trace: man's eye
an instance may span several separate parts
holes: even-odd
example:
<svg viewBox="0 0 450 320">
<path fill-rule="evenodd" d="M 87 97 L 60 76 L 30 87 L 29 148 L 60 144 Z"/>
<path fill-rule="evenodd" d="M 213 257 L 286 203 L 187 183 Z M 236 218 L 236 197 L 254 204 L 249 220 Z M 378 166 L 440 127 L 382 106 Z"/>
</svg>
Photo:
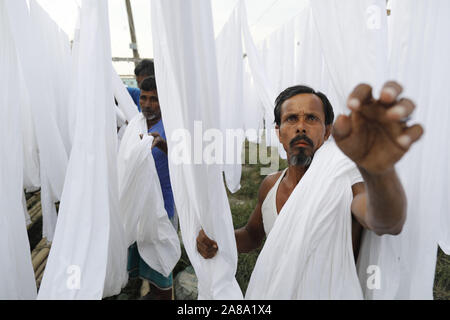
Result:
<svg viewBox="0 0 450 320">
<path fill-rule="evenodd" d="M 315 116 L 313 115 L 308 115 L 307 118 L 307 120 L 311 121 L 315 121 L 319 119 Z"/>
<path fill-rule="evenodd" d="M 298 118 L 294 115 L 292 115 L 288 117 L 287 120 L 288 121 L 294 121 Z"/>
</svg>

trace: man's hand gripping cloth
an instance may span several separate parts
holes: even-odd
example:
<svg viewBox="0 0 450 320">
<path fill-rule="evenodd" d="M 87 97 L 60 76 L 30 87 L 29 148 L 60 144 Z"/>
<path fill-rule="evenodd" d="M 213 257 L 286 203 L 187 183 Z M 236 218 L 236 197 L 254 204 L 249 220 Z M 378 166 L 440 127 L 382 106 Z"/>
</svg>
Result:
<svg viewBox="0 0 450 320">
<path fill-rule="evenodd" d="M 358 170 L 353 162 L 344 155 L 333 142 L 327 142 L 316 152 L 312 164 L 294 190 L 282 209 L 276 222 L 266 241 L 263 249 L 259 256 L 247 290 L 246 299 L 362 299 L 362 292 L 357 274 L 353 255 L 351 225 L 352 179 Z"/>
<path fill-rule="evenodd" d="M 123 137 L 118 156 L 120 207 L 121 216 L 125 229 L 126 237 L 128 246 L 137 241 L 138 249 L 141 256 L 150 267 L 167 277 L 172 271 L 181 256 L 180 244 L 176 231 L 169 220 L 167 213 L 164 207 L 163 197 L 159 180 L 151 150 L 153 137 L 147 135 L 147 127 L 145 118 L 139 112 L 129 123 Z M 142 141 L 139 135 L 143 136 Z"/>
</svg>

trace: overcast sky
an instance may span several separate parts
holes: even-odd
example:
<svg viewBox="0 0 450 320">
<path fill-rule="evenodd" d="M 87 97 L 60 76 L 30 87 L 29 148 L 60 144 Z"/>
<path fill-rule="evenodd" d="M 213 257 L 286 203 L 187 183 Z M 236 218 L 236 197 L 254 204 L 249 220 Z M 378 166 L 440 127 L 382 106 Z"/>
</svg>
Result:
<svg viewBox="0 0 450 320">
<path fill-rule="evenodd" d="M 305 4 L 306 0 L 245 0 L 248 13 L 249 24 L 255 41 L 259 42 L 269 35 L 284 23 L 299 13 Z M 112 51 L 112 57 L 132 57 L 132 52 L 129 47 L 130 39 L 126 9 L 124 0 L 108 0 L 110 20 Z M 150 0 L 131 0 L 139 52 L 141 57 L 153 57 L 153 50 L 152 46 Z M 72 40 L 77 17 L 78 5 L 82 0 L 37 0 Z M 215 33 L 218 34 L 237 3 L 237 0 L 210 0 L 212 5 Z M 116 69 L 120 75 L 131 74 L 135 65 L 131 63 L 115 63 Z"/>
</svg>

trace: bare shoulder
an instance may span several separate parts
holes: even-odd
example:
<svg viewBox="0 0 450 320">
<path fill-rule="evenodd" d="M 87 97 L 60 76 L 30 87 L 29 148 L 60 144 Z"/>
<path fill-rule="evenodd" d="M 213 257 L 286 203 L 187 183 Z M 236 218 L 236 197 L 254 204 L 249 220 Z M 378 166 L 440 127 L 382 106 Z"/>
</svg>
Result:
<svg viewBox="0 0 450 320">
<path fill-rule="evenodd" d="M 266 177 L 262 182 L 260 186 L 259 191 L 258 197 L 260 202 L 262 203 L 266 197 L 269 192 L 275 184 L 283 172 L 284 171 L 280 171 L 275 173 L 274 173 L 267 176 Z"/>
</svg>

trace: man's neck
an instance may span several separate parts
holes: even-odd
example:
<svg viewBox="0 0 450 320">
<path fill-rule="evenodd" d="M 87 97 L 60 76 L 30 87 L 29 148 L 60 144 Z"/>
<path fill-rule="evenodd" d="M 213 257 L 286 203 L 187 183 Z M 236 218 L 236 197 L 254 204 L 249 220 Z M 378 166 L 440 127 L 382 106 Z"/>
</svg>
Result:
<svg viewBox="0 0 450 320">
<path fill-rule="evenodd" d="M 288 169 L 285 177 L 288 182 L 294 186 L 298 184 L 298 183 L 307 171 L 308 167 L 302 166 L 292 166 L 290 165 Z"/>
</svg>

